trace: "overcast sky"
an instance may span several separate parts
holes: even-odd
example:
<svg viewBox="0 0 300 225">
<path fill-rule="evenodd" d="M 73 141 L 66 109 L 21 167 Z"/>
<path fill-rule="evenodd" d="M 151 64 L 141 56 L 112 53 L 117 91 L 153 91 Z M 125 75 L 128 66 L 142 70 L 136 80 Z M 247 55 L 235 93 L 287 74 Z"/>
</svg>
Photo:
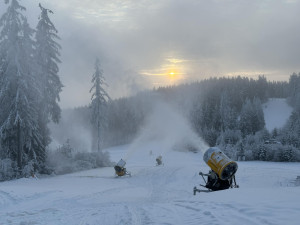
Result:
<svg viewBox="0 0 300 225">
<path fill-rule="evenodd" d="M 60 70 L 59 74 L 64 85 L 60 104 L 62 108 L 86 105 L 90 103 L 90 96 L 91 78 L 94 71 L 94 63 L 97 56 L 100 60 L 108 86 L 107 91 L 113 99 L 134 94 L 138 91 L 155 87 L 191 82 L 213 76 L 234 76 L 241 75 L 255 78 L 259 75 L 265 75 L 268 80 L 287 80 L 293 72 L 300 72 L 300 0 L 87 0 L 83 1 L 77 0 L 23 0 L 19 2 L 27 8 L 25 14 L 35 29 L 39 12 L 38 3 L 41 2 L 44 7 L 50 9 L 55 12 L 50 17 L 58 30 L 62 45 Z M 0 5 L 1 16 L 8 6 L 1 0 Z"/>
</svg>

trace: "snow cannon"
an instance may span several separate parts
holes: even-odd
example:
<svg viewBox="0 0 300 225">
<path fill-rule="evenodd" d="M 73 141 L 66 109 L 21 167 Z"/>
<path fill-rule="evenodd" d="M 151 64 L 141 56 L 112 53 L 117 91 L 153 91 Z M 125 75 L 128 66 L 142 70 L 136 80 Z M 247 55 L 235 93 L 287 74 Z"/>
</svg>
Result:
<svg viewBox="0 0 300 225">
<path fill-rule="evenodd" d="M 160 154 L 156 159 L 157 165 L 156 163 L 157 166 L 162 165 L 162 157 Z"/>
<path fill-rule="evenodd" d="M 207 174 L 200 172 L 199 171 L 199 175 L 204 179 L 205 185 L 200 184 L 200 186 L 207 188 L 207 190 L 199 189 L 195 186 L 193 190 L 194 196 L 198 192 L 207 192 L 218 191 L 227 189 L 232 188 L 239 188 L 239 185 L 236 184 L 235 174 L 238 168 L 237 163 L 233 161 L 222 152 L 219 148 L 215 147 L 211 147 L 203 154 L 203 159 L 206 163 L 211 169 Z M 207 180 L 203 177 L 207 176 Z"/>
<path fill-rule="evenodd" d="M 129 171 L 128 173 L 125 167 L 126 163 L 123 159 L 120 159 L 118 163 L 114 166 L 115 172 L 117 176 L 122 176 L 127 175 L 131 176 L 131 174 Z"/>
<path fill-rule="evenodd" d="M 238 167 L 237 163 L 233 161 L 220 150 L 219 148 L 215 147 L 211 147 L 204 153 L 203 158 L 203 159 L 206 163 L 218 176 L 221 180 L 228 180 L 232 178 L 235 174 L 238 168 Z"/>
</svg>

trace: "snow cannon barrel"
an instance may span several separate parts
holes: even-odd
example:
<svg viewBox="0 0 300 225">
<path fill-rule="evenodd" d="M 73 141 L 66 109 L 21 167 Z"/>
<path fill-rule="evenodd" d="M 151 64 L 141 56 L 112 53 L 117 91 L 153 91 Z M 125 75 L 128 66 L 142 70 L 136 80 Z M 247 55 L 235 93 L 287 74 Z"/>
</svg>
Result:
<svg viewBox="0 0 300 225">
<path fill-rule="evenodd" d="M 126 162 L 122 159 L 120 159 L 118 163 L 116 165 L 122 168 L 124 168 L 126 164 Z"/>
<path fill-rule="evenodd" d="M 238 167 L 237 163 L 233 161 L 220 150 L 219 148 L 215 147 L 211 147 L 204 153 L 203 158 L 203 159 L 206 163 L 214 172 L 218 174 L 219 178 L 222 180 L 227 180 L 231 178 L 236 172 L 238 168 Z"/>
</svg>

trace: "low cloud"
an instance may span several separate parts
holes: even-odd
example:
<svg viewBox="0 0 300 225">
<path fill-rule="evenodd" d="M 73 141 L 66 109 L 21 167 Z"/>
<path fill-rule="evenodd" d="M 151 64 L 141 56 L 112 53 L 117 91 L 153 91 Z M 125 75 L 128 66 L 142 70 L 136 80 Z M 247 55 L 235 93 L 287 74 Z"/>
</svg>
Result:
<svg viewBox="0 0 300 225">
<path fill-rule="evenodd" d="M 91 86 L 90 80 L 94 69 L 94 62 L 96 57 L 100 58 L 105 77 L 109 86 L 108 93 L 114 98 L 130 95 L 144 89 L 159 85 L 170 84 L 167 80 L 155 80 L 141 74 L 141 71 L 162 71 L 167 61 L 174 66 L 179 65 L 167 59 L 181 59 L 180 65 L 186 76 L 176 82 L 186 82 L 203 79 L 209 76 L 238 75 L 256 76 L 260 74 L 265 74 L 269 80 L 286 80 L 292 72 L 299 72 L 300 36 L 299 23 L 300 2 L 296 0 L 278 0 L 274 1 L 260 0 L 235 0 L 229 1 L 215 0 L 211 1 L 201 0 L 172 0 L 152 1 L 148 0 L 136 1 L 119 1 L 91 0 L 83 2 L 78 0 L 72 1 L 63 1 L 55 0 L 51 1 L 41 0 L 42 5 L 54 11 L 50 17 L 58 29 L 62 47 L 62 63 L 60 67 L 60 76 L 65 87 L 61 95 L 61 107 L 67 107 L 85 105 L 90 102 L 89 90 Z M 39 14 L 38 1 L 20 1 L 28 8 L 26 13 L 34 28 Z M 6 7 L 2 1 L 0 7 L 0 13 L 4 11 Z"/>
</svg>

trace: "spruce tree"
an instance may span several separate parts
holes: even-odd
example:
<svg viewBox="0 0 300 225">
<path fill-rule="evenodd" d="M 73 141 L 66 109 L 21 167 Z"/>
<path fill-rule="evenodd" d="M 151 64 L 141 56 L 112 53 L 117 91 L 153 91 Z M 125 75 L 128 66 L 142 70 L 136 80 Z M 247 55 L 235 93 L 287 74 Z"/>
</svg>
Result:
<svg viewBox="0 0 300 225">
<path fill-rule="evenodd" d="M 223 92 L 221 95 L 220 106 L 220 112 L 221 130 L 224 131 L 230 129 L 232 130 L 237 128 L 237 113 L 236 113 L 231 105 L 231 102 L 227 92 Z"/>
<path fill-rule="evenodd" d="M 253 102 L 248 99 L 246 99 L 246 101 L 243 105 L 240 116 L 240 128 L 243 135 L 244 136 L 248 135 L 249 134 L 254 134 L 258 131 L 263 129 L 265 125 L 264 115 L 263 112 L 260 100 L 258 98 L 254 98 Z"/>
<path fill-rule="evenodd" d="M 60 99 L 59 95 L 62 90 L 63 86 L 58 75 L 59 70 L 58 63 L 62 62 L 59 60 L 60 52 L 61 47 L 56 41 L 60 39 L 57 34 L 58 32 L 54 25 L 49 18 L 48 13 L 53 13 L 52 11 L 43 7 L 39 4 L 41 11 L 41 15 L 40 15 L 36 30 L 36 49 L 35 58 L 37 63 L 39 84 L 41 88 L 40 108 L 39 117 L 39 122 L 42 133 L 43 139 L 43 143 L 46 147 L 50 142 L 50 133 L 47 125 L 51 120 L 57 124 L 59 120 L 61 115 L 61 110 L 58 102 Z"/>
<path fill-rule="evenodd" d="M 39 95 L 39 90 L 36 81 L 35 65 L 33 61 L 33 43 L 32 36 L 34 31 L 29 26 L 26 19 L 21 12 L 26 9 L 19 4 L 18 0 L 11 0 L 7 10 L 1 18 L 0 23 L 1 30 L 0 37 L 1 66 L 0 69 L 1 73 L 0 80 L 0 100 L 1 104 L 0 113 L 0 138 L 2 150 L 2 156 L 17 162 L 18 170 L 18 175 L 21 175 L 24 167 L 30 165 L 30 170 L 34 170 L 43 165 L 44 153 L 44 147 L 42 143 L 38 124 L 37 99 Z"/>
<path fill-rule="evenodd" d="M 97 150 L 100 151 L 102 146 L 101 145 L 101 144 L 103 140 L 101 132 L 106 125 L 107 121 L 107 104 L 110 99 L 109 95 L 108 94 L 105 90 L 103 86 L 107 85 L 104 78 L 102 69 L 100 67 L 100 62 L 98 58 L 97 57 L 95 64 L 95 72 L 92 77 L 92 81 L 93 85 L 89 92 L 92 93 L 91 101 L 92 100 L 90 107 L 92 112 L 91 121 L 95 130 L 96 130 Z"/>
</svg>

